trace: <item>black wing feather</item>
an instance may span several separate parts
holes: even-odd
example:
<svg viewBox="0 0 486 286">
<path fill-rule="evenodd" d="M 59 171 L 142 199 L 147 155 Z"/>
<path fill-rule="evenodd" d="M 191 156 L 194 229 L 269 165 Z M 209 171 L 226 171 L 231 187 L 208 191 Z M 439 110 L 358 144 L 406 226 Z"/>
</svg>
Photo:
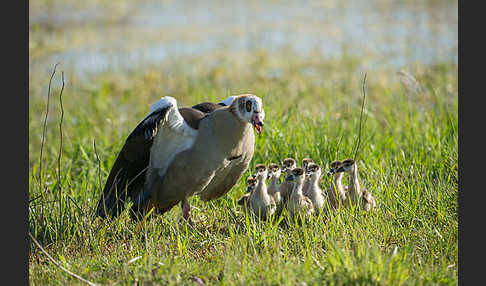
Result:
<svg viewBox="0 0 486 286">
<path fill-rule="evenodd" d="M 105 184 L 102 195 L 98 202 L 97 207 L 96 214 L 103 218 L 109 215 L 118 216 L 123 210 L 126 199 L 134 197 L 140 191 L 144 184 L 146 171 L 149 164 L 150 150 L 160 122 L 172 106 L 168 106 L 160 109 L 153 112 L 142 121 L 138 125 L 128 136 L 123 147 L 115 161 Z"/>
<path fill-rule="evenodd" d="M 217 109 L 221 108 L 225 106 L 224 104 L 217 104 L 209 102 L 205 102 L 192 106 L 193 109 L 195 109 L 199 110 L 204 113 L 210 113 Z"/>
</svg>

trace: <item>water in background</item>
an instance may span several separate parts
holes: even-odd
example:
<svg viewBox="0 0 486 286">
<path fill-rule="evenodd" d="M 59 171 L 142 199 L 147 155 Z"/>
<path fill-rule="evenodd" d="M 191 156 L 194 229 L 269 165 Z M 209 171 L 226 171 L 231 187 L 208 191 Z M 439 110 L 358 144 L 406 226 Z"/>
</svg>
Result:
<svg viewBox="0 0 486 286">
<path fill-rule="evenodd" d="M 108 6 L 103 2 L 79 8 L 65 3 L 54 3 L 47 6 L 30 4 L 30 37 L 29 44 L 30 76 L 38 70 L 51 70 L 55 62 L 62 61 L 65 68 L 82 75 L 112 69 L 121 71 L 182 56 L 216 53 L 222 50 L 229 51 L 261 50 L 276 53 L 284 49 L 292 48 L 299 56 L 317 52 L 326 57 L 339 57 L 344 54 L 366 58 L 369 66 L 398 68 L 405 65 L 416 63 L 458 62 L 458 12 L 457 1 L 395 1 L 365 0 L 351 1 L 336 0 L 329 1 L 138 1 L 113 7 Z M 46 52 L 37 52 L 44 48 Z"/>
</svg>

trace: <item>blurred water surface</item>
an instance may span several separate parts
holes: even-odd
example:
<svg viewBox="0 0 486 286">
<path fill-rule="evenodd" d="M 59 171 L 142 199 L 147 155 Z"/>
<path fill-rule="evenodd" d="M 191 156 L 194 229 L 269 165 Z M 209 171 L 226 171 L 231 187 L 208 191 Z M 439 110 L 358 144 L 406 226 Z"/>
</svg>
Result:
<svg viewBox="0 0 486 286">
<path fill-rule="evenodd" d="M 275 53 L 290 49 L 298 55 L 307 56 L 314 54 L 331 58 L 339 57 L 344 54 L 364 58 L 370 67 L 399 68 L 416 62 L 430 64 L 441 62 L 458 63 L 458 12 L 457 1 L 383 1 L 377 0 L 291 1 L 129 1 L 111 2 L 90 0 L 81 4 L 75 1 L 30 1 L 30 18 L 29 55 L 31 80 L 40 70 L 44 79 L 45 72 L 52 69 L 54 62 L 62 61 L 65 68 L 81 76 L 107 70 L 122 71 L 190 55 L 204 55 L 221 52 L 260 51 Z"/>
</svg>

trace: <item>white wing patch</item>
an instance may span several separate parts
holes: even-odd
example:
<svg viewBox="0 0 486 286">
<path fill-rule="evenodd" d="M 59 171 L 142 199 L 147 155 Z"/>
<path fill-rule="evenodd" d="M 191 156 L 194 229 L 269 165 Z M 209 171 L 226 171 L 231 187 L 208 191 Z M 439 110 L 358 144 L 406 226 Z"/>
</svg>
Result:
<svg viewBox="0 0 486 286">
<path fill-rule="evenodd" d="M 166 96 L 154 104 L 150 108 L 151 112 L 171 105 L 170 110 L 166 113 L 166 117 L 161 120 L 156 137 L 155 137 L 151 148 L 150 161 L 150 169 L 157 169 L 158 175 L 163 176 L 175 155 L 190 148 L 193 144 L 197 135 L 198 131 L 190 127 L 184 120 L 178 109 L 175 98 Z"/>
<path fill-rule="evenodd" d="M 230 106 L 236 97 L 237 96 L 229 96 L 228 98 L 221 102 L 220 103 L 227 105 L 225 106 Z"/>
</svg>

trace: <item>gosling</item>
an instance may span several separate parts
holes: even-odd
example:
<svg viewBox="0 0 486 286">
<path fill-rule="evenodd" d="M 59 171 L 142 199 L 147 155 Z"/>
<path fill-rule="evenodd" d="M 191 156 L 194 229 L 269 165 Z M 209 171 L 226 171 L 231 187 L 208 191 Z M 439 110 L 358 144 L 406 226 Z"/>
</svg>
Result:
<svg viewBox="0 0 486 286">
<path fill-rule="evenodd" d="M 254 190 L 257 183 L 257 179 L 252 176 L 247 178 L 247 188 L 246 192 L 238 201 L 238 205 L 243 206 L 246 208 L 246 205 L 248 198 L 253 190 Z"/>
<path fill-rule="evenodd" d="M 261 164 L 256 164 L 255 171 L 257 182 L 255 189 L 251 192 L 247 202 L 247 209 L 261 219 L 266 219 L 270 217 L 275 212 L 276 208 L 275 202 L 272 197 L 268 194 L 267 189 L 266 183 L 267 173 L 267 169 L 265 165 Z"/>
<path fill-rule="evenodd" d="M 279 189 L 279 181 L 281 174 L 281 170 L 279 165 L 277 164 L 273 163 L 268 166 L 268 176 L 270 180 L 267 190 L 269 195 L 273 198 L 276 204 L 279 204 L 281 201 L 281 195 Z"/>
<path fill-rule="evenodd" d="M 294 183 L 291 181 L 285 180 L 279 185 L 279 190 L 281 198 L 281 202 L 285 205 L 289 197 Z M 282 172 L 286 174 L 285 175 L 287 178 L 292 172 L 292 171 L 296 166 L 296 161 L 292 158 L 287 158 L 283 160 Z"/>
<path fill-rule="evenodd" d="M 291 217 L 298 216 L 300 214 L 304 216 L 311 215 L 314 211 L 313 205 L 311 200 L 307 197 L 303 195 L 302 190 L 304 182 L 305 176 L 305 171 L 301 168 L 294 168 L 289 176 L 285 179 L 294 183 L 292 190 L 287 203 L 287 208 Z"/>
<path fill-rule="evenodd" d="M 309 196 L 307 189 L 309 188 L 310 182 L 309 170 L 308 168 L 309 164 L 314 163 L 313 159 L 309 158 L 304 158 L 302 161 L 302 169 L 304 169 L 305 175 L 303 190 L 303 194 L 306 196 Z"/>
<path fill-rule="evenodd" d="M 347 186 L 343 186 L 342 180 L 344 173 L 336 171 L 342 167 L 342 161 L 336 160 L 331 163 L 330 168 L 328 175 L 333 175 L 333 181 L 330 186 L 327 190 L 327 200 L 330 208 L 335 209 L 339 208 L 339 206 L 347 204 Z"/>
<path fill-rule="evenodd" d="M 351 159 L 347 159 L 342 161 L 342 166 L 335 171 L 338 172 L 345 172 L 349 174 L 350 178 L 348 186 L 349 197 L 348 200 L 350 205 L 354 205 L 358 203 L 361 203 L 364 209 L 367 211 L 371 210 L 376 207 L 376 203 L 370 191 L 365 188 L 361 188 L 359 181 L 357 164 L 356 164 L 355 160 Z M 362 197 L 365 192 L 366 194 L 366 198 Z"/>
<path fill-rule="evenodd" d="M 309 178 L 308 181 L 309 183 L 306 196 L 311 200 L 313 207 L 315 212 L 320 212 L 324 209 L 325 205 L 325 198 L 319 185 L 319 180 L 321 176 L 321 171 L 320 166 L 314 163 L 311 163 L 307 166 L 308 170 L 308 174 Z"/>
</svg>

